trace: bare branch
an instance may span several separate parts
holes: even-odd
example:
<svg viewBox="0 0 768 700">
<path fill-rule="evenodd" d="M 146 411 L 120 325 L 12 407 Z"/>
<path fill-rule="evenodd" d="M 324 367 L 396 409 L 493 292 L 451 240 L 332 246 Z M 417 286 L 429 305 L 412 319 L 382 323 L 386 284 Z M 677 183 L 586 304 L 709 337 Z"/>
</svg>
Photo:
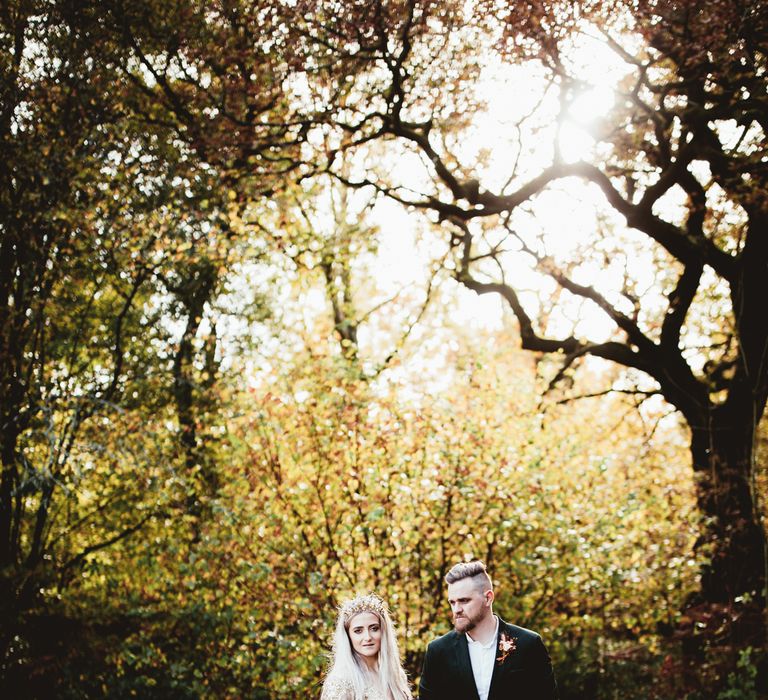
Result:
<svg viewBox="0 0 768 700">
<path fill-rule="evenodd" d="M 89 546 L 63 564 L 60 570 L 62 574 L 68 570 L 83 563 L 92 554 L 103 549 L 107 548 L 128 537 L 141 529 L 148 522 L 154 518 L 163 516 L 165 514 L 160 511 L 152 511 L 146 515 L 136 523 L 122 530 L 111 537 L 105 540 Z"/>
<path fill-rule="evenodd" d="M 618 389 L 610 388 L 602 391 L 576 395 L 562 398 L 556 401 L 556 405 L 563 405 L 575 401 L 592 398 L 599 398 L 605 396 L 617 394 L 623 394 L 633 396 L 642 396 L 644 401 L 654 396 L 661 396 L 662 392 L 659 390 L 648 391 L 636 389 Z"/>
</svg>

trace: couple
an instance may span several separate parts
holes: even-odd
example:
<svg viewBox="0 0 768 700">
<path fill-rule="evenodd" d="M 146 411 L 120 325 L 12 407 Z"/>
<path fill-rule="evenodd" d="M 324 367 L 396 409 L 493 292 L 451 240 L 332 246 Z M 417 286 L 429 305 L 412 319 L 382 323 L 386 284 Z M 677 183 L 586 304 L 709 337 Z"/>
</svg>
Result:
<svg viewBox="0 0 768 700">
<path fill-rule="evenodd" d="M 455 564 L 445 577 L 455 630 L 428 644 L 419 686 L 419 700 L 503 700 L 510 698 L 533 700 L 556 700 L 556 685 L 549 656 L 539 635 L 529 630 L 506 623 L 491 612 L 494 594 L 491 580 L 482 561 Z M 401 664 L 393 625 L 384 601 L 376 595 L 365 595 L 349 600 L 341 606 L 334 638 L 332 662 L 324 683 L 321 700 L 408 700 L 412 697 L 406 676 Z"/>
</svg>

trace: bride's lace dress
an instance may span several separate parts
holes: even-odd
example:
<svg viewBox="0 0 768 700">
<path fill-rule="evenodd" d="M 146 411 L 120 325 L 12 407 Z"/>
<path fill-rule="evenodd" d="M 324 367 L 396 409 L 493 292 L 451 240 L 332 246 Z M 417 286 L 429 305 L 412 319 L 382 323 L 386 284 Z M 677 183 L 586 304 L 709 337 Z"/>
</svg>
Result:
<svg viewBox="0 0 768 700">
<path fill-rule="evenodd" d="M 321 700 L 356 700 L 354 692 L 354 687 L 350 680 L 334 678 L 327 680 L 322 690 Z M 388 700 L 381 691 L 374 687 L 368 687 L 365 689 L 364 700 Z"/>
</svg>

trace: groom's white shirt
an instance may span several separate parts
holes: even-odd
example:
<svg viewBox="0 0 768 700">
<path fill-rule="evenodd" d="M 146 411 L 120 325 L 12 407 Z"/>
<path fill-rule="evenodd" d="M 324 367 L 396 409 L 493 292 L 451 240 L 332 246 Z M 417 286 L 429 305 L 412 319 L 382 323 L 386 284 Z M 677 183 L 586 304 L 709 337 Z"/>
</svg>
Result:
<svg viewBox="0 0 768 700">
<path fill-rule="evenodd" d="M 487 700 L 494 667 L 499 626 L 499 618 L 494 615 L 496 623 L 494 632 L 490 640 L 486 645 L 473 640 L 469 633 L 466 633 L 469 653 L 473 675 L 480 700 Z"/>
</svg>

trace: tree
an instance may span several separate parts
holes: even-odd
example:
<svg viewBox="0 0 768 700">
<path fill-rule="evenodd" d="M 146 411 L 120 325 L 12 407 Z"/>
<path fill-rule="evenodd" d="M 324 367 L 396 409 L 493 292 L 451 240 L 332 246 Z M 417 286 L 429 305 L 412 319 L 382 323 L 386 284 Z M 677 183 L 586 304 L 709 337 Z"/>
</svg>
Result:
<svg viewBox="0 0 768 700">
<path fill-rule="evenodd" d="M 762 646 L 765 639 L 765 536 L 756 505 L 753 485 L 755 432 L 768 397 L 768 318 L 762 309 L 766 295 L 766 115 L 765 42 L 768 12 L 761 2 L 655 2 L 623 3 L 567 2 L 475 3 L 461 32 L 446 19 L 448 5 L 412 2 L 378 4 L 369 21 L 336 38 L 317 23 L 307 25 L 307 33 L 332 50 L 338 61 L 369 62 L 369 83 L 358 82 L 334 114 L 341 149 L 357 151 L 372 141 L 385 139 L 422 158 L 430 183 L 421 195 L 391 172 L 336 176 L 354 187 L 375 187 L 415 210 L 431 213 L 451 232 L 457 281 L 480 294 L 500 294 L 517 318 L 523 348 L 561 355 L 566 370 L 586 356 L 604 358 L 648 379 L 636 383 L 636 391 L 660 394 L 683 415 L 691 434 L 690 449 L 702 520 L 701 552 L 708 552 L 698 601 L 714 612 L 708 631 L 718 638 Z M 483 162 L 462 141 L 468 131 L 452 122 L 451 104 L 463 99 L 465 121 L 481 111 L 465 79 L 479 60 L 476 46 L 499 63 L 533 63 L 545 78 L 541 99 L 556 104 L 551 128 L 537 134 L 536 150 L 544 151 L 543 137 L 551 136 L 546 167 L 514 162 L 505 185 L 482 184 Z M 602 195 L 602 208 L 611 221 L 626 226 L 621 245 L 596 237 L 596 247 L 584 257 L 561 258 L 525 232 L 525 214 L 563 180 L 585 182 Z M 609 46 L 626 65 L 615 106 L 595 127 L 596 148 L 590 160 L 566 158 L 558 135 L 573 100 L 586 89 L 573 48 L 590 36 Z M 565 332 L 537 317 L 515 282 L 510 261 L 515 253 L 527 256 L 539 272 L 559 285 L 561 306 L 580 299 L 602 312 L 615 329 L 608 338 L 592 338 L 576 326 Z M 630 244 L 645 254 L 659 284 L 656 294 L 642 293 L 629 264 L 618 287 L 589 279 Z M 521 151 L 530 114 L 523 114 L 515 125 Z M 433 88 L 439 81 L 452 85 L 450 97 Z M 330 2 L 322 6 L 329 12 L 343 11 Z"/>
<path fill-rule="evenodd" d="M 18 611 L 29 606 L 41 587 L 40 569 L 46 567 L 53 500 L 82 422 L 113 400 L 118 388 L 124 356 L 123 335 L 133 319 L 133 304 L 148 274 L 136 265 L 112 289 L 102 276 L 110 265 L 110 246 L 94 246 L 96 224 L 84 214 L 97 192 L 93 186 L 120 107 L 105 115 L 101 98 L 110 75 L 90 73 L 93 47 L 87 37 L 91 17 L 73 7 L 42 7 L 36 3 L 17 3 L 3 7 L 0 36 L 3 46 L 2 113 L 0 123 L 2 217 L 0 225 L 0 407 L 2 470 L 0 477 L 0 575 L 3 627 L 0 646 L 2 656 L 15 633 Z M 90 342 L 93 318 L 85 319 L 80 312 L 89 307 L 108 318 L 112 341 Z M 73 397 L 73 369 L 100 364 L 102 371 L 81 379 Z M 85 260 L 98 261 L 96 268 L 83 270 Z"/>
<path fill-rule="evenodd" d="M 166 531 L 151 518 L 169 512 L 196 519 L 190 552 L 218 541 L 216 527 L 200 518 L 204 506 L 219 507 L 220 467 L 202 420 L 219 398 L 209 384 L 217 374 L 217 300 L 226 286 L 225 269 L 245 258 L 234 246 L 254 231 L 231 226 L 249 207 L 267 201 L 295 175 L 306 179 L 324 170 L 348 186 L 373 188 L 430 217 L 448 232 L 453 276 L 470 290 L 501 295 L 517 320 L 524 348 L 564 359 L 552 378 L 561 384 L 589 356 L 610 360 L 630 371 L 607 389 L 662 396 L 682 414 L 690 430 L 692 459 L 703 522 L 699 552 L 705 556 L 699 608 L 688 604 L 690 626 L 747 646 L 764 635 L 765 541 L 753 490 L 755 427 L 764 411 L 768 381 L 763 357 L 768 331 L 760 306 L 765 294 L 765 8 L 757 1 L 699 3 L 692 1 L 467 3 L 427 0 L 288 2 L 224 0 L 212 3 L 30 2 L 11 3 L 0 11 L 2 52 L 0 194 L 0 574 L 3 647 L 22 629 L 18 613 L 89 564 L 108 566 L 98 553 L 129 550 L 128 537 L 143 528 L 159 537 Z M 279 415 L 267 428 L 247 476 L 267 482 L 248 484 L 244 498 L 269 495 L 269 441 L 294 419 L 296 454 L 281 453 L 279 464 L 299 486 L 302 468 L 350 487 L 328 459 L 340 429 L 375 443 L 364 407 L 332 395 L 325 398 L 342 423 L 268 403 Z M 489 65 L 535 64 L 542 81 L 541 102 L 519 112 L 510 127 L 520 151 L 504 181 L 485 166 L 491 157 L 469 143 L 484 109 L 475 91 Z M 590 161 L 569 158 L 561 138 L 572 101 L 586 89 L 574 50 L 594 34 L 627 64 L 617 106 L 594 126 L 598 145 Z M 603 197 L 592 246 L 566 254 L 548 248 L 547 233 L 529 228 L 555 184 L 567 180 Z M 301 258 L 324 273 L 341 349 L 357 356 L 362 305 L 357 305 L 344 234 Z M 344 535 L 358 554 L 367 527 L 373 551 L 386 553 L 389 541 L 376 517 L 353 507 Z M 520 257 L 560 287 L 552 308 L 535 307 L 518 274 Z M 293 509 L 314 503 L 300 490 L 284 493 L 285 549 L 321 515 L 313 511 L 305 524 Z M 594 337 L 580 323 L 565 324 L 576 299 L 601 310 L 614 329 L 607 337 Z M 105 459 L 106 450 L 134 457 L 140 425 L 158 430 L 157 451 L 134 472 L 130 460 Z M 483 456 L 474 436 L 456 448 L 442 415 L 433 426 L 456 461 Z M 141 488 L 165 482 L 155 466 L 166 462 L 185 468 L 158 492 Z M 643 286 L 631 256 L 654 268 L 654 284 Z M 299 450 L 314 436 L 323 442 L 314 457 Z M 386 507 L 387 493 L 376 480 L 365 484 Z M 621 267 L 618 285 L 595 271 Z M 557 598 L 558 610 L 580 610 L 566 595 Z M 430 182 L 410 176 L 414 162 L 422 164 Z M 206 573 L 206 594 L 215 597 L 215 571 Z M 225 610 L 236 610 L 229 589 L 220 595 Z M 86 480 L 109 495 L 96 502 Z M 157 542 L 147 539 L 142 552 L 151 560 Z M 212 546 L 214 556 L 228 563 L 232 553 Z M 475 474 L 448 484 L 457 493 Z M 548 165 L 524 156 L 546 151 Z M 197 567 L 185 561 L 176 569 L 186 575 Z M 138 600 L 149 586 L 134 579 Z M 322 390 L 352 391 L 331 381 Z M 453 475 L 431 473 L 440 484 Z"/>
<path fill-rule="evenodd" d="M 30 611 L 50 613 L 50 600 L 78 579 L 91 559 L 147 527 L 150 520 L 173 511 L 200 512 L 199 501 L 216 488 L 195 428 L 215 373 L 215 332 L 204 342 L 198 337 L 203 314 L 222 287 L 218 278 L 233 248 L 225 227 L 231 197 L 177 137 L 173 119 L 124 76 L 131 60 L 97 4 L 21 2 L 4 6 L 0 15 L 2 70 L 0 126 L 0 472 L 0 682 L 27 663 L 31 634 L 44 641 L 54 630 L 30 623 Z M 163 477 L 146 457 L 150 449 L 130 436 L 154 412 L 162 413 L 167 405 L 175 406 L 180 445 L 153 464 L 173 464 L 173 453 L 182 454 L 183 476 L 166 490 Z M 178 340 L 168 325 L 182 318 L 185 329 Z M 166 425 L 160 431 L 176 436 Z"/>
</svg>

